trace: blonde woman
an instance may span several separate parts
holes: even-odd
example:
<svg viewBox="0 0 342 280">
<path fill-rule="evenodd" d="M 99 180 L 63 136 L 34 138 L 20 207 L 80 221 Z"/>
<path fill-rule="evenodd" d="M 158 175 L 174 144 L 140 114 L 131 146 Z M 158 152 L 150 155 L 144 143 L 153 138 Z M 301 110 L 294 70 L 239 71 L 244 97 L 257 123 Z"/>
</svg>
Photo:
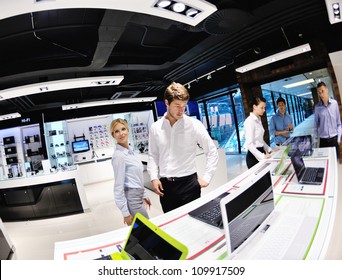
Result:
<svg viewBox="0 0 342 280">
<path fill-rule="evenodd" d="M 120 119 L 114 119 L 111 123 L 110 130 L 112 136 L 116 141 L 116 148 L 112 158 L 112 163 L 114 174 L 114 195 L 115 203 L 122 213 L 124 220 L 124 224 L 131 225 L 135 214 L 138 212 L 148 218 L 147 210 L 145 206 L 150 207 L 151 203 L 144 188 L 143 171 L 143 167 L 142 163 L 136 155 L 135 157 L 133 150 L 128 144 L 129 128 L 126 120 Z"/>
</svg>

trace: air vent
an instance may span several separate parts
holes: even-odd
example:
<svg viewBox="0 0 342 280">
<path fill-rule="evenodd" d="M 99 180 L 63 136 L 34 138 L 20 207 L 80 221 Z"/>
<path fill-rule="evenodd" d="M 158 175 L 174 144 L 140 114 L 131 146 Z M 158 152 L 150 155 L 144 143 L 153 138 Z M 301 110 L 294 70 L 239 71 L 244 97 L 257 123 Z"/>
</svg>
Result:
<svg viewBox="0 0 342 280">
<path fill-rule="evenodd" d="M 207 18 L 204 23 L 204 29 L 208 34 L 215 35 L 222 35 L 229 34 L 240 31 L 240 30 L 248 25 L 251 20 L 251 14 L 246 11 L 238 9 L 230 8 L 232 9 L 227 9 L 219 10 L 214 13 Z"/>
<path fill-rule="evenodd" d="M 137 96 L 141 91 L 120 91 L 122 92 L 117 92 L 109 99 L 113 99 L 126 98 L 132 98 Z"/>
</svg>

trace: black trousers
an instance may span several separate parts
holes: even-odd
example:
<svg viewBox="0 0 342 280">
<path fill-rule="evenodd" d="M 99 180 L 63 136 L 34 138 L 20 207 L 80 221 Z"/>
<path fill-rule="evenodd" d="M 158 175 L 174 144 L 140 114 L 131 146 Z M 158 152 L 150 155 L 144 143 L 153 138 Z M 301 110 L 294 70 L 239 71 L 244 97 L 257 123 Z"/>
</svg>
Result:
<svg viewBox="0 0 342 280">
<path fill-rule="evenodd" d="M 337 156 L 337 159 L 339 159 L 339 155 L 340 151 L 339 145 L 337 141 L 337 136 L 330 138 L 320 138 L 320 144 L 319 146 L 320 148 L 325 147 L 335 147 Z"/>
<path fill-rule="evenodd" d="M 200 197 L 201 193 L 201 188 L 199 183 L 197 179 L 197 173 L 187 176 L 183 177 L 159 178 L 163 186 L 164 192 L 163 190 L 164 195 L 160 198 L 160 202 L 164 213 L 170 211 L 188 203 Z"/>
<path fill-rule="evenodd" d="M 259 163 L 259 160 L 256 158 L 255 157 L 249 150 L 247 153 L 246 159 L 246 163 L 248 168 L 249 169 L 258 163 Z M 263 147 L 257 148 L 259 151 L 265 154 L 265 151 Z"/>
</svg>

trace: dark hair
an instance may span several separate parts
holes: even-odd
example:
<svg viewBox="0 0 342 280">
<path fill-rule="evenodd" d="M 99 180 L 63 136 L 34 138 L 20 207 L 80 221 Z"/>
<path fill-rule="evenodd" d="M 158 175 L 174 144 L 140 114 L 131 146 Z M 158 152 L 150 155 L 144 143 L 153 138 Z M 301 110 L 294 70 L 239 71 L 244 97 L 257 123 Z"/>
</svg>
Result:
<svg viewBox="0 0 342 280">
<path fill-rule="evenodd" d="M 262 102 L 266 103 L 266 99 L 264 97 L 260 96 L 261 97 L 255 96 L 253 96 L 249 104 L 251 109 L 253 109 L 253 105 L 256 105 L 257 106 Z"/>
<path fill-rule="evenodd" d="M 282 102 L 286 105 L 285 99 L 281 97 L 279 97 L 276 102 L 277 106 L 278 104 L 278 103 Z"/>
<path fill-rule="evenodd" d="M 317 89 L 323 86 L 327 87 L 325 86 L 327 85 L 323 82 L 319 82 L 317 85 Z"/>
<path fill-rule="evenodd" d="M 190 99 L 190 96 L 186 88 L 181 84 L 173 82 L 167 87 L 164 93 L 164 99 L 168 100 L 168 104 L 170 105 L 172 101 L 176 100 L 187 101 Z"/>
</svg>

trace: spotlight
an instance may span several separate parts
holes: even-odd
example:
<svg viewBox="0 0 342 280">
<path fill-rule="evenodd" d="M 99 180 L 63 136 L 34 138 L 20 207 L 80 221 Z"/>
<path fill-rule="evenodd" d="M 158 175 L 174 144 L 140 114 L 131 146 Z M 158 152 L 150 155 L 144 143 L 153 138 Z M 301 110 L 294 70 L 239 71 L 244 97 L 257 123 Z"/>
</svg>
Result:
<svg viewBox="0 0 342 280">
<path fill-rule="evenodd" d="M 210 80 L 212 78 L 211 74 L 208 74 L 207 79 L 208 80 Z"/>
<path fill-rule="evenodd" d="M 181 13 L 184 11 L 185 11 L 186 7 L 185 4 L 178 2 L 177 2 L 172 5 L 172 9 L 174 12 Z"/>
<path fill-rule="evenodd" d="M 191 87 L 190 82 L 188 85 L 187 83 L 187 88 L 190 89 Z"/>
<path fill-rule="evenodd" d="M 169 6 L 171 3 L 171 1 L 169 0 L 161 0 L 157 2 L 157 6 L 161 8 L 165 8 Z"/>
<path fill-rule="evenodd" d="M 199 12 L 199 11 L 193 8 L 191 8 L 186 11 L 186 16 L 191 17 L 195 17 Z"/>
<path fill-rule="evenodd" d="M 337 20 L 341 19 L 340 8 L 340 7 L 339 3 L 334 3 L 332 6 L 333 9 L 334 19 Z"/>
</svg>

